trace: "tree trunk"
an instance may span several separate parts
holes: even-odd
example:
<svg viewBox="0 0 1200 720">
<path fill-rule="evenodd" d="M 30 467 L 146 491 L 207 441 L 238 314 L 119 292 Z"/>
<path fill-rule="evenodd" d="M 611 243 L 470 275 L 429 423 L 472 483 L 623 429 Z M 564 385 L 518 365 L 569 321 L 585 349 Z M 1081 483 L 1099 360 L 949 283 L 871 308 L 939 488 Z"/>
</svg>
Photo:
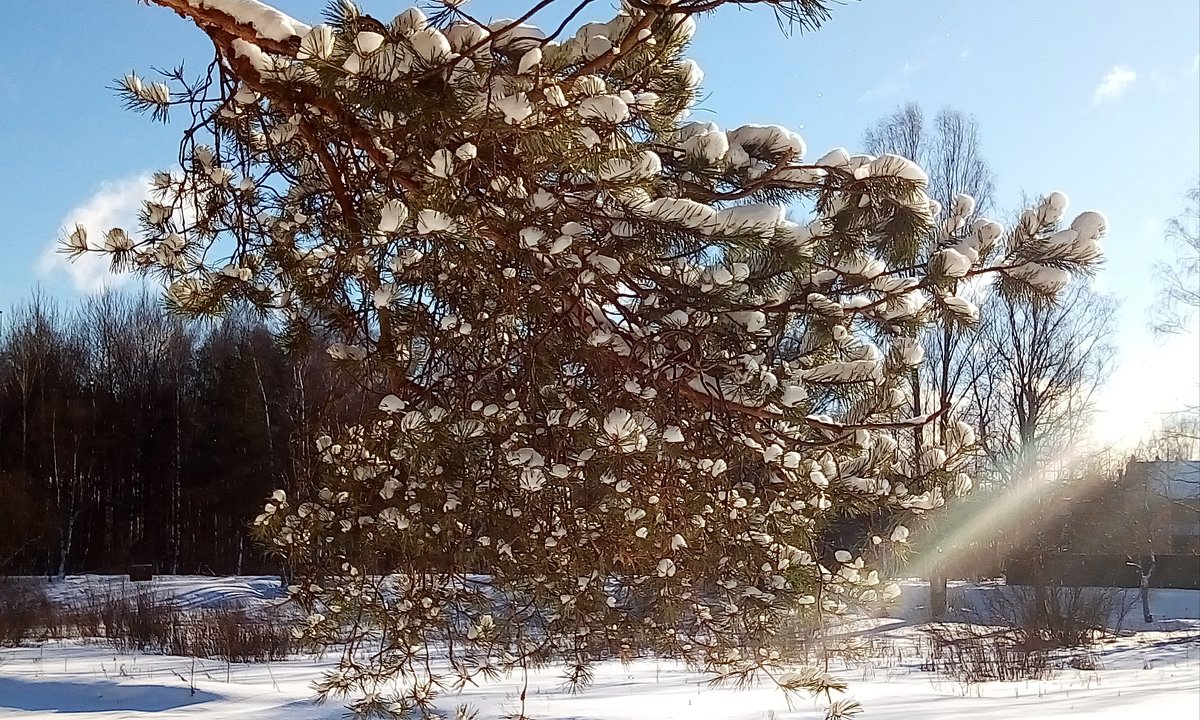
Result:
<svg viewBox="0 0 1200 720">
<path fill-rule="evenodd" d="M 1155 556 L 1151 553 L 1148 565 L 1139 567 L 1140 582 L 1139 585 L 1139 591 L 1143 614 L 1144 622 L 1149 623 L 1154 622 L 1153 616 L 1150 610 L 1149 601 L 1149 584 L 1156 563 Z"/>
<path fill-rule="evenodd" d="M 935 619 L 943 617 L 947 611 L 947 580 L 944 570 L 939 561 L 930 572 L 929 610 L 931 618 Z"/>
<path fill-rule="evenodd" d="M 170 574 L 177 576 L 182 542 L 181 491 L 182 471 L 181 463 L 182 445 L 181 412 L 180 388 L 181 380 L 177 371 L 174 381 L 174 402 L 173 406 L 174 434 L 174 444 L 171 468 L 172 475 L 171 486 L 171 526 L 169 533 L 171 548 L 171 557 L 169 567 Z"/>
<path fill-rule="evenodd" d="M 64 537 L 60 538 L 60 548 L 58 569 L 56 574 L 59 581 L 65 579 L 67 568 L 67 562 L 73 538 L 74 523 L 73 518 L 66 525 Z"/>
<path fill-rule="evenodd" d="M 947 601 L 947 582 L 940 562 L 929 563 L 928 579 L 929 587 L 928 607 L 931 618 L 939 618 L 945 614 Z M 913 368 L 910 379 L 913 395 L 913 413 L 915 417 L 921 415 L 923 406 L 922 399 L 920 373 L 919 368 Z M 921 461 L 922 437 L 923 427 L 918 426 L 913 428 L 913 461 L 918 475 L 922 472 Z M 935 547 L 930 551 L 936 551 Z"/>
</svg>

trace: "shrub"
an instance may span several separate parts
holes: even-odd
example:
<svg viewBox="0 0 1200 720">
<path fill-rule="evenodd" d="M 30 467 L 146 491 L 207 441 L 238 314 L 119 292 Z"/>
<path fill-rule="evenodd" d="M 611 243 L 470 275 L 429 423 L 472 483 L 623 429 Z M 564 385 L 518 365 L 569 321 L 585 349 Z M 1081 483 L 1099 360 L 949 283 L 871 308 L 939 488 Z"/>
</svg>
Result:
<svg viewBox="0 0 1200 720">
<path fill-rule="evenodd" d="M 234 606 L 224 606 L 197 611 L 175 626 L 165 650 L 168 654 L 220 659 L 229 662 L 263 662 L 284 660 L 295 652 L 294 642 L 286 623 L 281 623 L 268 614 L 256 613 Z"/>
<path fill-rule="evenodd" d="M 19 578 L 0 578 L 0 647 L 14 647 L 33 635 L 44 633 L 47 617 L 52 614 L 51 606 L 44 591 L 35 580 Z"/>
<path fill-rule="evenodd" d="M 924 629 L 929 644 L 924 650 L 923 668 L 966 684 L 995 680 L 1039 680 L 1049 678 L 1064 664 L 1079 669 L 1094 669 L 1097 661 L 1088 650 L 1098 636 L 1120 626 L 1132 602 L 1120 590 L 1111 588 L 1047 586 L 1005 586 L 985 595 L 979 624 L 957 623 L 936 623 Z M 1060 657 L 1058 650 L 1075 649 L 1071 654 Z"/>
<path fill-rule="evenodd" d="M 181 620 L 181 612 L 175 603 L 152 592 L 112 595 L 94 598 L 96 615 L 103 630 L 103 636 L 112 647 L 121 652 L 136 650 L 146 652 L 162 651 L 167 644 L 173 629 Z"/>
<path fill-rule="evenodd" d="M 221 659 L 230 662 L 262 662 L 282 660 L 298 651 L 289 629 L 291 625 L 273 611 L 253 610 L 230 605 L 185 612 L 172 600 L 152 591 L 138 591 L 126 586 L 87 593 L 61 605 L 50 601 L 41 585 L 32 580 L 0 579 L 0 647 L 17 645 L 29 638 L 61 638 L 98 639 L 120 652 L 135 651 Z"/>
<path fill-rule="evenodd" d="M 1027 646 L 1040 645 L 1049 648 L 1062 648 L 1088 645 L 1099 635 L 1119 627 L 1132 602 L 1121 590 L 1113 588 L 1050 586 L 1004 586 L 985 596 L 984 620 L 1020 630 L 1023 645 Z"/>
<path fill-rule="evenodd" d="M 924 630 L 929 643 L 925 650 L 923 669 L 965 684 L 974 684 L 987 681 L 1042 680 L 1051 677 L 1056 672 L 1050 651 L 1044 647 L 1030 646 L 1022 632 L 1018 629 L 989 627 L 962 623 L 934 623 Z"/>
</svg>

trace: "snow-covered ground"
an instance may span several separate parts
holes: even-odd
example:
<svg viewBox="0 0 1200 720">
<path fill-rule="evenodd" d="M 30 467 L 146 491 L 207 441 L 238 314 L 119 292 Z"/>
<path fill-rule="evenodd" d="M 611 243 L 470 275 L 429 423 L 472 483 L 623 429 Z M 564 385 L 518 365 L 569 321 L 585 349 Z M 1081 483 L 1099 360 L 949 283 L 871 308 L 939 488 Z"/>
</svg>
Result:
<svg viewBox="0 0 1200 720">
<path fill-rule="evenodd" d="M 1125 618 L 1135 631 L 1108 641 L 1096 652 L 1096 670 L 1063 669 L 1048 681 L 996 682 L 965 686 L 921 670 L 917 643 L 925 589 L 909 582 L 894 617 L 861 623 L 878 657 L 833 671 L 847 681 L 869 720 L 1050 718 L 1190 718 L 1200 716 L 1200 591 L 1154 590 L 1151 607 L 1160 621 L 1146 627 L 1137 611 Z M 0 718 L 59 718 L 64 712 L 75 718 L 195 718 L 271 720 L 344 717 L 340 704 L 312 705 L 310 684 L 334 659 L 309 656 L 270 664 L 235 664 L 170 656 L 116 653 L 104 645 L 55 641 L 36 646 L 0 650 Z M 562 692 L 556 670 L 530 674 L 525 713 L 540 720 L 672 720 L 794 720 L 823 717 L 824 700 L 803 700 L 790 708 L 780 691 L 766 687 L 744 690 L 707 688 L 705 678 L 666 662 L 642 661 L 629 666 L 606 664 L 597 669 L 595 685 L 581 696 Z M 188 609 L 233 602 L 252 604 L 274 601 L 279 596 L 277 579 L 179 577 L 156 580 L 155 591 L 178 598 Z M 519 712 L 520 677 L 470 688 L 441 702 L 449 718 L 454 707 L 467 702 L 479 711 L 479 720 L 496 719 Z M 112 587 L 112 578 L 79 577 L 50 589 L 56 600 Z M 950 589 L 951 604 L 962 610 L 998 588 L 987 584 L 961 584 Z"/>
</svg>

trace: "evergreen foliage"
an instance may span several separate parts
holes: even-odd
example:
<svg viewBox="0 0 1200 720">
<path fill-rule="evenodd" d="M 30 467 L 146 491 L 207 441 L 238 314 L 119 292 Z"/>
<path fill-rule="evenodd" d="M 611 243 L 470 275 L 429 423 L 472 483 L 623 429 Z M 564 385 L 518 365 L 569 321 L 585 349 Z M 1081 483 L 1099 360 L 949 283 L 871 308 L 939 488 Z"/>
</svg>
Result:
<svg viewBox="0 0 1200 720">
<path fill-rule="evenodd" d="M 331 6 L 326 24 L 309 27 L 250 0 L 154 0 L 194 20 L 215 43 L 218 59 L 208 79 L 163 85 L 125 78 L 128 104 L 161 117 L 186 113 L 181 167 L 161 174 L 138 233 L 112 230 L 98 249 L 78 232 L 67 239 L 69 252 L 107 251 L 117 269 L 135 269 L 168 282 L 167 303 L 182 314 L 215 314 L 245 304 L 279 320 L 281 339 L 299 348 L 321 337 L 338 368 L 380 399 L 378 413 L 315 437 L 321 490 L 308 498 L 276 492 L 257 521 L 261 538 L 296 568 L 292 596 L 312 611 L 301 637 L 347 647 L 342 667 L 319 685 L 321 694 L 359 692 L 356 711 L 381 717 L 430 712 L 438 690 L 475 677 L 560 661 L 572 686 L 586 685 L 593 661 L 654 651 L 738 683 L 768 676 L 787 691 L 834 689 L 825 673 L 804 671 L 777 631 L 800 614 L 836 613 L 897 594 L 853 549 L 823 543 L 824 531 L 840 519 L 879 512 L 922 513 L 942 505 L 945 488 L 968 485 L 957 471 L 973 435 L 962 423 L 916 452 L 900 452 L 897 436 L 950 413 L 948 406 L 911 418 L 909 369 L 922 359 L 917 332 L 928 323 L 973 324 L 978 310 L 958 293 L 975 277 L 1001 271 L 1004 291 L 1052 297 L 1061 273 L 1088 270 L 1104 225 L 1085 214 L 1068 236 L 1053 233 L 1066 199 L 1054 193 L 1009 233 L 975 214 L 972 198 L 959 195 L 945 214 L 927 196 L 925 172 L 905 158 L 832 152 L 808 162 L 803 139 L 782 127 L 687 122 L 704 75 L 685 54 L 700 14 L 734 2 L 638 0 L 610 20 L 547 33 L 526 23 L 550 2 L 537 3 L 523 19 L 484 22 L 455 2 L 429 18 L 414 7 L 385 23 L 344 2 Z M 816 27 L 826 16 L 822 2 L 762 0 L 800 27 Z M 786 218 L 795 205 L 814 209 L 804 224 Z M 449 670 L 430 670 L 434 658 L 448 652 Z"/>
</svg>

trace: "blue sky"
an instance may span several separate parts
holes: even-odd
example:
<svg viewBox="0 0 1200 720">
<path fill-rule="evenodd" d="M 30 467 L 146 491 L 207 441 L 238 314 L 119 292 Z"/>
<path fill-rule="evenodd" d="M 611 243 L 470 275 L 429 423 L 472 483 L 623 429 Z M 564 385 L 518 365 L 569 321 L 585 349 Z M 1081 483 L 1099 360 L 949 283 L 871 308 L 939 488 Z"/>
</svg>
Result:
<svg viewBox="0 0 1200 720">
<path fill-rule="evenodd" d="M 727 11 L 702 19 L 692 54 L 705 70 L 707 98 L 696 114 L 725 126 L 751 122 L 784 124 L 803 133 L 815 157 L 833 146 L 857 147 L 867 126 L 905 101 L 918 101 L 931 112 L 946 104 L 973 114 L 980 120 L 985 154 L 997 173 L 1000 209 L 1013 209 L 1022 195 L 1062 190 L 1072 198 L 1072 210 L 1097 209 L 1108 214 L 1107 263 L 1097 283 L 1123 300 L 1118 337 L 1122 363 L 1104 397 L 1098 433 L 1113 439 L 1162 410 L 1196 399 L 1199 356 L 1197 335 L 1162 343 L 1146 332 L 1144 317 L 1153 295 L 1152 263 L 1166 255 L 1162 223 L 1182 208 L 1182 193 L 1200 170 L 1200 4 L 1193 0 L 1156 0 L 1152 3 L 1100 0 L 980 2 L 865 0 L 834 7 L 832 21 L 816 34 L 785 37 L 769 12 Z M 65 298 L 94 289 L 104 276 L 96 267 L 67 268 L 47 253 L 62 228 L 78 219 L 104 228 L 128 222 L 140 191 L 138 178 L 175 162 L 177 131 L 123 110 L 111 87 L 124 72 L 185 63 L 197 72 L 211 59 L 211 48 L 201 33 L 169 11 L 127 0 L 13 3 L 0 29 L 0 260 L 0 308 L 22 299 L 36 287 Z M 325 0 L 278 0 L 275 5 L 303 20 L 317 21 Z M 476 15 L 508 16 L 520 4 L 511 0 L 471 0 Z M 365 0 L 365 10 L 387 18 L 408 3 Z"/>
</svg>

